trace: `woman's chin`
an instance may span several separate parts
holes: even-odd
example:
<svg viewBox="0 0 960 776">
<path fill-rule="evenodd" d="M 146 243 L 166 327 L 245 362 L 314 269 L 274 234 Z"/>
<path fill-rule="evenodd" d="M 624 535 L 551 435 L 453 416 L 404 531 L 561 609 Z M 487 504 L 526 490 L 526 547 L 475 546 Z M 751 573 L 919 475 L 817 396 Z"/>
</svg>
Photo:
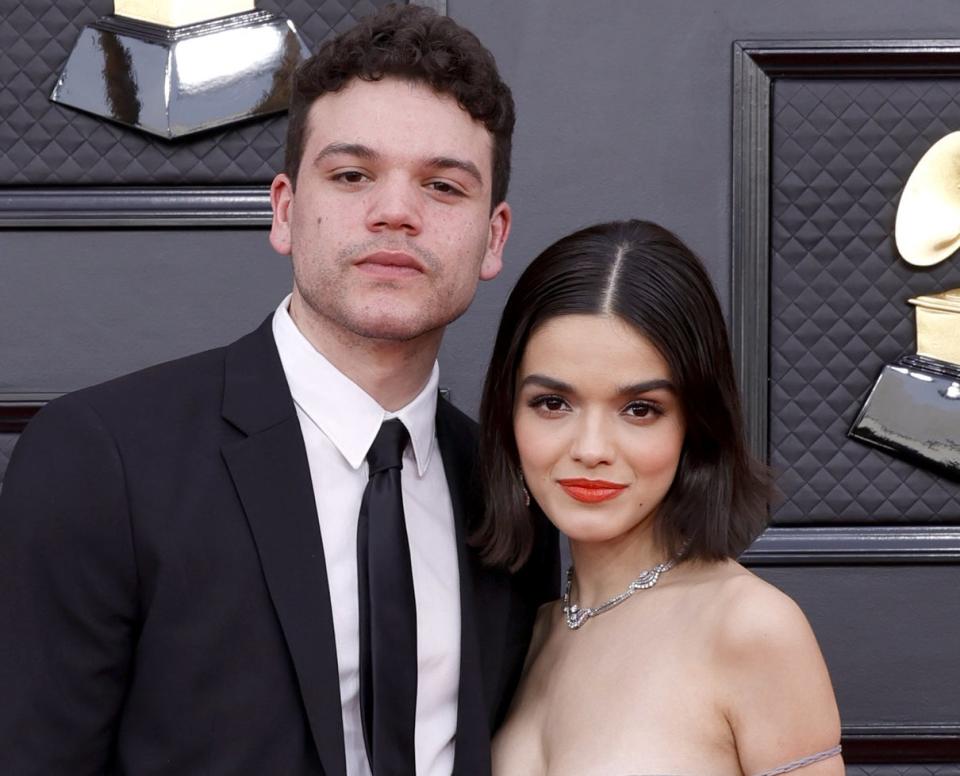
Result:
<svg viewBox="0 0 960 776">
<path fill-rule="evenodd" d="M 559 531 L 572 543 L 588 545 L 614 544 L 624 541 L 634 542 L 639 538 L 637 533 L 647 533 L 652 515 L 647 514 L 640 518 L 613 515 L 609 513 L 604 514 L 591 510 L 577 510 L 573 512 L 567 510 L 560 519 L 550 518 Z"/>
<path fill-rule="evenodd" d="M 567 537 L 570 542 L 582 545 L 606 544 L 623 539 L 631 532 L 629 526 L 612 525 L 608 523 L 600 524 L 592 524 L 587 521 L 564 521 L 563 525 L 558 524 L 558 529 Z"/>
</svg>

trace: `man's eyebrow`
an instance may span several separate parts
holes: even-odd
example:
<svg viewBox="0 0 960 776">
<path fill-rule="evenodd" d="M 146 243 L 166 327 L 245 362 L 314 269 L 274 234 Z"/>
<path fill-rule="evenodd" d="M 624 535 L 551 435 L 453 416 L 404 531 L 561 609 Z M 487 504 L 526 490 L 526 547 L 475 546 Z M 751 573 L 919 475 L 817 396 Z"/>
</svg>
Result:
<svg viewBox="0 0 960 776">
<path fill-rule="evenodd" d="M 478 167 L 472 162 L 465 160 L 452 157 L 440 156 L 429 159 L 426 163 L 426 167 L 434 169 L 458 169 L 468 174 L 476 180 L 479 184 L 483 185 L 483 177 Z"/>
<path fill-rule="evenodd" d="M 314 165 L 328 157 L 338 155 L 350 156 L 366 160 L 374 160 L 380 155 L 373 149 L 362 144 L 334 142 L 327 145 L 318 153 L 314 159 Z"/>
<path fill-rule="evenodd" d="M 665 389 L 676 394 L 676 389 L 673 383 L 668 379 L 662 378 L 637 383 L 620 386 L 617 393 L 624 396 L 640 394 L 661 389 Z"/>
<path fill-rule="evenodd" d="M 520 387 L 522 388 L 528 385 L 537 385 L 547 389 L 570 394 L 573 390 L 572 386 L 562 381 L 540 374 L 535 373 L 526 376 L 522 381 Z"/>
<path fill-rule="evenodd" d="M 380 156 L 378 152 L 366 145 L 355 143 L 333 142 L 321 149 L 314 159 L 314 165 L 331 156 L 339 155 L 350 156 L 365 160 L 376 160 Z M 438 170 L 449 169 L 456 169 L 464 171 L 482 185 L 483 177 L 478 167 L 472 161 L 445 156 L 439 156 L 428 159 L 425 163 L 425 167 Z"/>
</svg>

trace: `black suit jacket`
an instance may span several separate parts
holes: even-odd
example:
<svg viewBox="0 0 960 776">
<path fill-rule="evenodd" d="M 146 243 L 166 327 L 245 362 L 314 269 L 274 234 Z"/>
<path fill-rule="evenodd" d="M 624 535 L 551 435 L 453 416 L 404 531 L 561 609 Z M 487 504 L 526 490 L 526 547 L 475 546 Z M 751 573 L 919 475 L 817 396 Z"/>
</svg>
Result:
<svg viewBox="0 0 960 776">
<path fill-rule="evenodd" d="M 322 543 L 304 444 L 268 320 L 258 330 L 229 346 L 163 365 L 58 399 L 40 412 L 18 441 L 0 496 L 0 772 L 8 776 L 35 774 L 177 774 L 344 775 L 345 765 L 335 640 Z M 488 736 L 501 719 L 519 674 L 537 606 L 554 594 L 557 555 L 548 531 L 533 563 L 514 577 L 484 568 L 466 540 L 478 503 L 471 476 L 475 461 L 475 424 L 442 399 L 437 410 L 437 435 L 453 503 L 458 541 L 462 620 L 461 666 L 455 774 L 482 774 L 489 772 Z"/>
</svg>

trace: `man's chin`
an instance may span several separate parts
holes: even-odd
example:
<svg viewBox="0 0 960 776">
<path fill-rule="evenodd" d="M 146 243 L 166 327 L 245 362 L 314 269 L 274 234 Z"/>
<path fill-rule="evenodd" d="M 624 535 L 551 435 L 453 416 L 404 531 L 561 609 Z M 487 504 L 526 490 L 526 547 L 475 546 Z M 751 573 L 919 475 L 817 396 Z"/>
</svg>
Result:
<svg viewBox="0 0 960 776">
<path fill-rule="evenodd" d="M 414 299 L 401 299 L 394 295 L 377 295 L 366 299 L 360 304 L 335 306 L 310 304 L 310 298 L 304 297 L 303 311 L 309 319 L 308 328 L 339 338 L 397 343 L 408 342 L 433 336 L 440 337 L 446 325 L 457 318 L 466 309 L 466 305 L 451 305 L 447 307 L 436 304 L 436 300 Z M 344 299 L 349 296 L 349 292 L 343 292 Z"/>
<path fill-rule="evenodd" d="M 387 320 L 382 319 L 375 321 L 356 321 L 350 328 L 353 334 L 368 340 L 377 340 L 385 342 L 410 342 L 438 332 L 442 332 L 446 323 L 436 324 L 432 322 L 414 322 L 407 320 Z"/>
<path fill-rule="evenodd" d="M 407 300 L 401 305 L 395 297 L 370 304 L 354 310 L 345 323 L 354 334 L 367 339 L 395 342 L 406 342 L 432 335 L 441 335 L 446 326 L 461 315 L 466 308 L 459 306 L 446 309 L 441 306 L 422 301 L 415 303 Z"/>
<path fill-rule="evenodd" d="M 405 323 L 379 323 L 354 328 L 352 333 L 369 340 L 379 340 L 383 342 L 410 342 L 438 332 L 443 332 L 444 326 L 434 326 L 412 325 Z"/>
</svg>

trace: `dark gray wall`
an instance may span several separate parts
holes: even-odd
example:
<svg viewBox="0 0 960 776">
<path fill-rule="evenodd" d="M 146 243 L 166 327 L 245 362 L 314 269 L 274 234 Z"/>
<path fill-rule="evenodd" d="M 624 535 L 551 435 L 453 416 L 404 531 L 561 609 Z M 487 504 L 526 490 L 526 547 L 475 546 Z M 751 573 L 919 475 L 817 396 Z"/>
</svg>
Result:
<svg viewBox="0 0 960 776">
<path fill-rule="evenodd" d="M 960 721 L 960 629 L 960 574 L 957 567 L 943 566 L 768 568 L 755 569 L 758 574 L 789 594 L 806 613 L 817 635 L 830 671 L 845 727 L 882 724 L 892 727 Z M 960 745 L 956 757 L 960 762 Z"/>
</svg>

